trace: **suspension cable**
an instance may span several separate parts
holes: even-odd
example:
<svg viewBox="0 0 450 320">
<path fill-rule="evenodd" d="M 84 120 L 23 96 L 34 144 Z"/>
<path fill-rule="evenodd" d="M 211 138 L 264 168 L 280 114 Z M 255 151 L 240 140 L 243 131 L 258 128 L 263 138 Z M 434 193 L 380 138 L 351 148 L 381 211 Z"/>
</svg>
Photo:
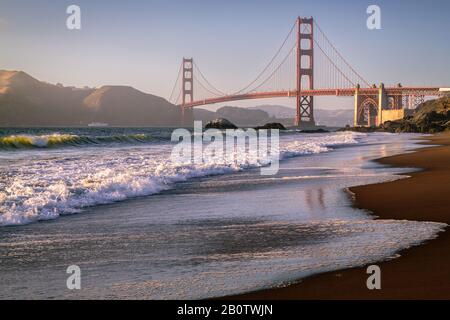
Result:
<svg viewBox="0 0 450 320">
<path fill-rule="evenodd" d="M 348 67 L 352 70 L 353 73 L 369 87 L 370 87 L 370 84 L 354 69 L 340 53 L 332 43 L 320 27 L 318 23 L 317 23 L 315 19 L 313 22 L 314 24 L 318 29 L 321 34 L 331 47 Z"/>
<path fill-rule="evenodd" d="M 221 94 L 216 93 L 210 90 L 203 85 L 201 81 L 199 81 L 199 80 L 194 74 L 194 81 L 197 81 L 194 83 L 197 83 L 205 90 L 211 94 L 215 96 L 221 96 Z"/>
<path fill-rule="evenodd" d="M 282 49 L 285 45 L 287 41 L 292 33 L 297 23 L 295 22 L 291 28 L 288 34 L 285 38 L 282 44 L 279 48 L 275 54 L 269 62 L 265 67 L 257 76 L 257 77 L 246 86 L 240 90 L 232 94 L 237 94 L 241 93 L 246 90 L 254 84 L 268 69 L 269 67 L 274 61 L 280 53 Z"/>
<path fill-rule="evenodd" d="M 348 78 L 345 74 L 332 60 L 324 51 L 322 48 L 314 38 L 314 42 L 315 42 L 317 46 L 321 51 L 324 55 L 335 68 L 342 76 L 354 86 L 355 86 L 355 83 Z"/>
<path fill-rule="evenodd" d="M 200 75 L 207 84 L 215 91 L 221 95 L 228 95 L 222 91 L 218 89 L 209 82 L 203 74 L 197 64 L 194 61 L 194 66 L 195 66 Z"/>
<path fill-rule="evenodd" d="M 289 50 L 287 55 L 285 57 L 277 67 L 261 84 L 249 91 L 250 92 L 254 91 L 259 88 L 261 87 L 268 82 L 268 81 L 281 67 L 288 58 L 289 58 L 296 47 L 297 44 L 295 43 L 293 47 Z"/>
<path fill-rule="evenodd" d="M 179 69 L 177 78 L 172 89 L 172 91 L 170 95 L 169 102 L 171 102 L 177 85 L 180 78 L 182 68 L 182 64 L 180 64 L 180 68 Z"/>
</svg>

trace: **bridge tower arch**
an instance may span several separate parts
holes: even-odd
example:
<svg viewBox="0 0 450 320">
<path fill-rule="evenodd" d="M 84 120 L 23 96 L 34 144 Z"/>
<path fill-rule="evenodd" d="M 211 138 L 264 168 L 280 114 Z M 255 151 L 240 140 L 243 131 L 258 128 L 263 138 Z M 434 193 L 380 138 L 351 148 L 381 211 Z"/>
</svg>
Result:
<svg viewBox="0 0 450 320">
<path fill-rule="evenodd" d="M 360 90 L 360 85 L 358 84 L 355 89 L 354 100 L 355 98 L 354 113 L 354 126 L 365 126 L 369 127 L 374 126 L 378 124 L 379 116 L 379 95 L 361 95 Z"/>
<path fill-rule="evenodd" d="M 296 89 L 297 93 L 296 100 L 296 114 L 295 125 L 300 126 L 304 124 L 314 125 L 314 100 L 313 96 L 306 96 L 302 95 L 302 90 L 310 90 L 314 89 L 314 28 L 313 17 L 305 18 L 297 17 L 297 42 L 296 53 L 297 57 L 296 66 Z M 305 77 L 307 80 L 307 85 L 302 81 Z"/>
</svg>

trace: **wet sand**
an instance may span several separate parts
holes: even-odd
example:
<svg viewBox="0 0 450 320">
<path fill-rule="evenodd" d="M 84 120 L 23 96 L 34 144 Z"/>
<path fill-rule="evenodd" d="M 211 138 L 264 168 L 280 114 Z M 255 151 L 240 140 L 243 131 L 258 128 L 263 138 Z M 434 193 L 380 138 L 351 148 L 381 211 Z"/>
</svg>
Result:
<svg viewBox="0 0 450 320">
<path fill-rule="evenodd" d="M 365 267 L 338 271 L 312 276 L 288 287 L 267 290 L 231 297 L 241 299 L 295 299 L 450 299 L 450 227 L 444 232 L 439 234 L 439 238 L 400 253 L 400 258 L 378 263 L 381 269 L 382 290 L 368 290 L 366 286 L 367 275 Z M 423 168 L 421 171 L 408 174 L 411 178 L 385 183 L 355 187 L 350 189 L 355 195 L 355 207 L 370 210 L 374 215 L 382 219 L 391 219 L 442 222 L 450 225 L 450 133 L 431 136 L 425 144 L 436 144 L 440 146 L 417 149 L 416 152 L 378 159 L 380 163 L 394 166 Z"/>
</svg>

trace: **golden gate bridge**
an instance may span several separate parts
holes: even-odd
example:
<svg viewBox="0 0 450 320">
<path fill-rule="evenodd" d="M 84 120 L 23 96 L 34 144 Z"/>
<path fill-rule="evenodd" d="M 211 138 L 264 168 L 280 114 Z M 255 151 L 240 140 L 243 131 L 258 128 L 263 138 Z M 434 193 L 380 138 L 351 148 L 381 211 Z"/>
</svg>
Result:
<svg viewBox="0 0 450 320">
<path fill-rule="evenodd" d="M 243 87 L 233 92 L 225 92 L 219 89 L 209 81 L 195 62 L 193 58 L 183 58 L 169 101 L 180 107 L 184 118 L 194 107 L 240 100 L 288 97 L 296 99 L 296 115 L 294 125 L 298 126 L 314 124 L 314 97 L 321 96 L 354 97 L 354 126 L 369 126 L 378 125 L 388 120 L 393 120 L 404 117 L 404 107 L 413 108 L 425 100 L 426 96 L 438 96 L 443 94 L 443 90 L 439 87 L 409 87 L 399 84 L 394 87 L 385 87 L 383 83 L 378 86 L 370 84 L 340 53 L 312 17 L 306 18 L 298 17 L 274 55 L 256 77 Z"/>
</svg>

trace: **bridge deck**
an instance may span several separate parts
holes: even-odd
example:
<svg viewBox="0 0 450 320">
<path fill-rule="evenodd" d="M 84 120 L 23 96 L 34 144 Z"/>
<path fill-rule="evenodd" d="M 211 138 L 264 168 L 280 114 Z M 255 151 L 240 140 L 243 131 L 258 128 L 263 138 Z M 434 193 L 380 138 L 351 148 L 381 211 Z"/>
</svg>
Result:
<svg viewBox="0 0 450 320">
<path fill-rule="evenodd" d="M 180 105 L 180 107 L 190 108 L 198 106 L 220 103 L 243 100 L 270 98 L 293 97 L 297 97 L 297 91 L 293 90 L 288 91 L 283 91 L 263 92 L 249 93 L 237 95 L 229 95 L 220 97 L 201 100 L 191 102 L 184 105 Z M 387 87 L 385 90 L 388 96 L 392 96 L 416 94 L 427 96 L 437 96 L 443 93 L 439 87 Z M 344 88 L 340 89 L 322 89 L 306 90 L 302 91 L 302 96 L 352 96 L 356 93 L 354 88 Z M 363 95 L 377 95 L 379 88 L 360 88 L 359 93 Z"/>
</svg>

